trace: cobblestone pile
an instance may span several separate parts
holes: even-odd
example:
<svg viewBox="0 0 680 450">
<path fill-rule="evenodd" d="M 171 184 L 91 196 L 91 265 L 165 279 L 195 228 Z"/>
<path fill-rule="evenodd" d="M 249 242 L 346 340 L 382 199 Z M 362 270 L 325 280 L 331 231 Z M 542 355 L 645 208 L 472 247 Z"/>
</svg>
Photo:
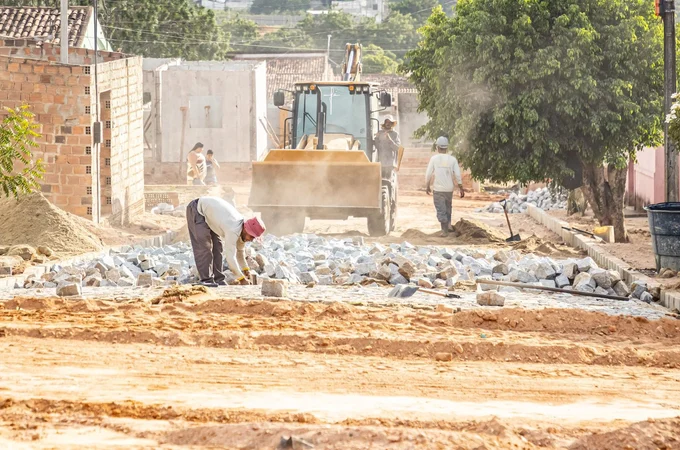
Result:
<svg viewBox="0 0 680 450">
<path fill-rule="evenodd" d="M 379 244 L 366 244 L 361 237 L 338 239 L 328 239 L 314 235 L 296 235 L 282 238 L 267 236 L 263 241 L 250 244 L 246 250 L 248 266 L 262 279 L 283 280 L 292 285 L 386 285 L 411 284 L 426 288 L 454 288 L 460 281 L 481 281 L 480 287 L 485 291 L 516 292 L 515 288 L 484 285 L 483 280 L 498 280 L 533 284 L 594 293 L 634 297 L 650 303 L 653 298 L 646 286 L 641 284 L 628 287 L 617 272 L 600 269 L 592 258 L 557 260 L 535 255 L 522 255 L 515 251 L 484 249 L 449 249 L 441 247 L 415 246 L 407 242 L 386 246 Z M 94 260 L 64 267 L 57 265 L 41 277 L 29 277 L 21 288 L 56 288 L 59 295 L 79 295 L 81 287 L 110 287 L 157 286 L 192 283 L 198 281 L 190 245 L 182 243 L 158 248 L 126 247 Z M 234 277 L 227 269 L 227 281 L 233 281 Z"/>
<path fill-rule="evenodd" d="M 566 209 L 567 203 L 567 193 L 553 193 L 547 188 L 540 188 L 524 194 L 511 193 L 507 200 L 507 207 L 508 213 L 523 213 L 528 209 L 528 205 L 533 205 L 545 210 Z M 476 210 L 479 212 L 503 213 L 503 207 L 500 202 L 495 202 L 484 208 Z"/>
</svg>

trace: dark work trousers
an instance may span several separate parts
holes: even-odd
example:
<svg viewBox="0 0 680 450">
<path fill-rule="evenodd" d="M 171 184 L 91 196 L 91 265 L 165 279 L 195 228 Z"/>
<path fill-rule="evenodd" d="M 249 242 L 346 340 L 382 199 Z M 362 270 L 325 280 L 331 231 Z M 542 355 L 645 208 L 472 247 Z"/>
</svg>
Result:
<svg viewBox="0 0 680 450">
<path fill-rule="evenodd" d="M 201 282 L 219 282 L 224 280 L 225 276 L 222 271 L 223 265 L 223 244 L 219 236 L 210 229 L 206 221 L 204 216 L 199 213 L 197 208 L 198 202 L 198 198 L 188 204 L 186 212 L 187 223 L 196 265 L 200 278 Z"/>
<path fill-rule="evenodd" d="M 438 220 L 441 224 L 446 226 L 447 230 L 451 223 L 452 211 L 452 204 L 453 192 L 439 192 L 435 191 L 433 194 L 433 198 Z"/>
</svg>

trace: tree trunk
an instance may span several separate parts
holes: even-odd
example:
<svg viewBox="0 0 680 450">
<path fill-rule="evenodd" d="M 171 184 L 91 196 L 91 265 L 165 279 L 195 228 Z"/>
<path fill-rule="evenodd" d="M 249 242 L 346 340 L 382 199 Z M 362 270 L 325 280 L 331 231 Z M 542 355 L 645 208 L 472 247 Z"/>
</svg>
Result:
<svg viewBox="0 0 680 450">
<path fill-rule="evenodd" d="M 613 225 L 616 242 L 628 242 L 628 238 L 624 220 L 624 198 L 626 182 L 627 169 L 618 169 L 610 165 L 606 167 L 583 163 L 583 192 L 601 226 Z"/>
<path fill-rule="evenodd" d="M 578 213 L 582 215 L 586 212 L 588 204 L 581 188 L 579 188 L 569 191 L 567 202 L 567 214 L 572 215 Z"/>
</svg>

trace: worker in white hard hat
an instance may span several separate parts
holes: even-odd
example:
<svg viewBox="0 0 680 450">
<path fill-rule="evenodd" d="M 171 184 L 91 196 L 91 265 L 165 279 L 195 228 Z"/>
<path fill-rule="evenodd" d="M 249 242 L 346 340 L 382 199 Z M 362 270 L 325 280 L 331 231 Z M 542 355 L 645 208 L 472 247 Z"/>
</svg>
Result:
<svg viewBox="0 0 680 450">
<path fill-rule="evenodd" d="M 463 198 L 465 194 L 463 188 L 461 173 L 459 165 L 457 160 L 454 156 L 447 154 L 449 143 L 447 137 L 439 137 L 436 142 L 437 154 L 432 157 L 428 165 L 426 173 L 426 191 L 429 196 L 434 189 L 433 198 L 438 220 L 441 226 L 441 237 L 447 237 L 451 228 L 452 208 L 452 201 L 454 189 L 454 182 L 458 185 L 460 192 L 460 197 Z"/>
<path fill-rule="evenodd" d="M 378 159 L 381 164 L 383 179 L 391 179 L 397 164 L 397 158 L 399 149 L 401 145 L 399 135 L 393 128 L 397 123 L 390 114 L 384 120 L 381 126 L 382 129 L 378 132 L 375 138 L 375 146 L 378 152 Z"/>
</svg>

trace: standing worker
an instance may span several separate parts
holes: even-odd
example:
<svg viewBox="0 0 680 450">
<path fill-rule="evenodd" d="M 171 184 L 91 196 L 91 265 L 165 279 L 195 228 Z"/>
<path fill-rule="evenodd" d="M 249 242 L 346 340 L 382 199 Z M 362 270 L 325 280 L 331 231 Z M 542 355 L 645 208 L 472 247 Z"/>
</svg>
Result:
<svg viewBox="0 0 680 450">
<path fill-rule="evenodd" d="M 206 176 L 206 162 L 205 155 L 202 154 L 204 145 L 198 141 L 187 156 L 187 184 L 196 185 L 205 185 L 204 180 Z"/>
<path fill-rule="evenodd" d="M 375 145 L 378 152 L 378 159 L 381 164 L 382 178 L 391 180 L 397 166 L 397 162 L 398 152 L 401 144 L 398 133 L 393 129 L 396 123 L 391 115 L 385 118 L 381 129 L 377 134 L 375 138 Z"/>
<path fill-rule="evenodd" d="M 250 284 L 250 270 L 247 265 L 245 257 L 245 244 L 263 235 L 266 230 L 265 226 L 261 220 L 257 218 L 246 219 L 230 204 L 226 200 L 216 197 L 205 196 L 194 200 L 187 205 L 187 223 L 196 265 L 200 278 L 200 284 L 209 287 L 214 287 L 227 284 L 222 270 L 223 250 L 226 254 L 226 260 L 229 268 L 236 277 L 235 284 L 246 285 Z"/>
<path fill-rule="evenodd" d="M 220 169 L 220 165 L 214 157 L 214 153 L 213 150 L 209 149 L 206 154 L 206 176 L 204 181 L 208 185 L 216 185 L 217 183 L 216 173 L 215 169 Z"/>
<path fill-rule="evenodd" d="M 457 159 L 453 156 L 447 154 L 449 141 L 446 137 L 439 137 L 436 142 L 438 154 L 434 155 L 429 162 L 426 173 L 426 191 L 428 195 L 432 193 L 432 187 L 433 182 L 434 193 L 433 198 L 438 220 L 441 225 L 441 237 L 447 237 L 451 227 L 452 207 L 452 202 L 454 187 L 454 178 L 460 190 L 460 198 L 464 197 L 464 192 L 461 174 Z"/>
</svg>

